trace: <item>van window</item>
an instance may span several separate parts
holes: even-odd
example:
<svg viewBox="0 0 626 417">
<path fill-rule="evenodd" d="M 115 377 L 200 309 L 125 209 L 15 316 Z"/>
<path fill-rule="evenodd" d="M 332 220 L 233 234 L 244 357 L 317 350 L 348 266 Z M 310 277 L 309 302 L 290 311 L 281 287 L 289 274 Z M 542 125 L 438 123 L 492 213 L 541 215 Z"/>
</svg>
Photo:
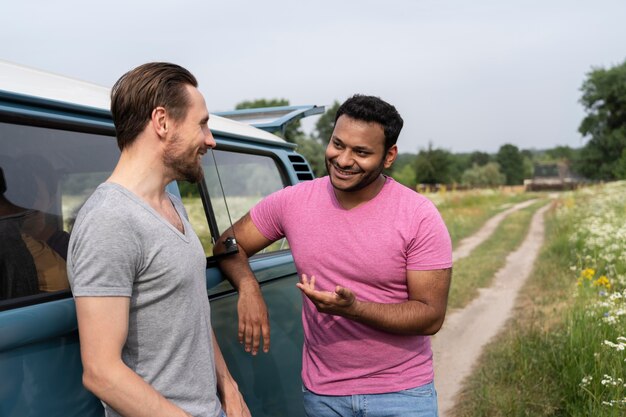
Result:
<svg viewBox="0 0 626 417">
<path fill-rule="evenodd" d="M 119 157 L 115 138 L 107 136 L 4 123 L 0 123 L 0 305 L 10 305 L 16 298 L 33 297 L 34 302 L 45 300 L 49 294 L 69 293 L 66 268 L 67 247 L 74 220 L 79 209 L 96 187 L 110 175 Z"/>
<path fill-rule="evenodd" d="M 203 157 L 203 164 L 204 176 L 211 207 L 206 210 L 212 209 L 215 216 L 217 231 L 221 234 L 246 213 L 263 198 L 273 192 L 281 189 L 285 186 L 278 166 L 272 157 L 261 155 L 221 150 L 214 150 Z M 197 187 L 190 187 L 188 183 L 179 183 L 182 198 L 193 227 L 203 244 L 207 257 L 212 256 L 212 238 L 206 218 L 205 209 L 202 204 Z M 288 248 L 287 240 L 283 239 L 266 248 L 264 252 L 270 252 Z"/>
</svg>

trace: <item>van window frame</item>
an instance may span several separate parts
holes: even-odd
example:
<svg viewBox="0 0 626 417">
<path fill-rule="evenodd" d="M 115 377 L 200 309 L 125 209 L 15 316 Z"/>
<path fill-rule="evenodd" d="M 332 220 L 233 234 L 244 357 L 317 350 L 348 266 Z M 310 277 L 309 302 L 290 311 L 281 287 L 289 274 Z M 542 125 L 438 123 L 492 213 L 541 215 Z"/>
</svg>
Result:
<svg viewBox="0 0 626 417">
<path fill-rule="evenodd" d="M 32 97 L 0 90 L 0 122 L 8 124 L 106 136 L 116 141 L 116 133 L 110 113 L 105 110 Z M 257 143 L 253 140 L 228 135 L 218 131 L 215 135 L 218 150 L 244 154 L 263 156 L 271 158 L 276 165 L 283 188 L 293 184 L 283 160 L 277 152 L 290 152 L 292 147 L 279 142 L 275 145 L 268 142 Z M 73 297 L 71 290 L 62 290 L 57 292 L 32 295 L 0 301 L 0 312 L 65 299 Z M 211 206 L 210 198 L 204 178 L 198 185 L 200 196 L 211 232 L 218 236 L 219 230 L 214 212 Z M 286 248 L 272 252 L 256 254 L 250 258 L 252 262 L 274 256 L 284 256 L 290 249 Z M 206 270 L 217 267 L 217 261 L 214 255 L 207 258 Z M 232 142 L 243 140 L 242 144 Z M 234 222 L 239 219 L 229 219 Z"/>
<path fill-rule="evenodd" d="M 72 297 L 71 290 L 67 289 L 46 293 L 42 293 L 7 299 L 5 300 L 0 300 L 0 311 L 4 311 L 38 304 L 42 304 Z M 7 125 L 22 126 L 26 128 L 52 130 L 64 132 L 69 132 L 69 129 L 53 129 L 47 126 L 36 125 L 32 123 L 12 123 L 6 121 L 2 114 L 0 114 L 0 123 Z M 115 137 L 87 131 L 87 129 L 74 129 L 70 132 L 81 134 L 95 134 L 102 137 L 105 140 L 111 138 L 110 140 L 115 141 Z"/>
<path fill-rule="evenodd" d="M 230 143 L 233 139 L 225 135 L 219 133 L 214 136 L 217 144 L 215 150 L 223 151 L 241 154 L 261 156 L 270 158 L 275 164 L 277 168 L 283 188 L 295 184 L 292 184 L 283 161 L 277 156 L 276 152 L 266 148 L 254 147 L 247 145 L 241 145 Z M 198 184 L 199 193 L 208 222 L 209 228 L 213 236 L 217 239 L 224 231 L 219 230 L 217 223 L 217 219 L 211 201 L 211 196 L 207 188 L 204 178 Z M 251 260 L 270 256 L 279 253 L 283 253 L 291 250 L 288 248 L 266 253 L 259 253 L 250 257 Z M 218 267 L 217 256 L 206 256 L 207 268 Z M 230 219 L 233 224 L 240 219 Z M 224 173 L 220 171 L 220 177 L 224 178 Z"/>
</svg>

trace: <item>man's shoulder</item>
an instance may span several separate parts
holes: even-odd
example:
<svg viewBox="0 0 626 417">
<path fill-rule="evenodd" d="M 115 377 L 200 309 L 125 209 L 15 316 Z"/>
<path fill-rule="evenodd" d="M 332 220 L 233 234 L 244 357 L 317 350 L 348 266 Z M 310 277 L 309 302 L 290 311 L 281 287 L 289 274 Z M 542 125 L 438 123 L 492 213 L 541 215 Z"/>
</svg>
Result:
<svg viewBox="0 0 626 417">
<path fill-rule="evenodd" d="M 77 232 L 86 225 L 104 225 L 109 226 L 128 222 L 128 218 L 132 215 L 133 210 L 128 210 L 137 204 L 124 193 L 120 186 L 108 183 L 101 183 L 85 202 L 78 212 L 74 224 L 73 231 Z"/>
<path fill-rule="evenodd" d="M 423 204 L 432 205 L 432 201 L 425 196 L 410 188 L 396 181 L 392 178 L 388 176 L 388 183 L 390 190 L 389 196 L 391 200 L 397 201 L 397 199 L 401 199 L 412 204 L 416 204 L 421 205 Z"/>
<path fill-rule="evenodd" d="M 320 201 L 327 187 L 328 180 L 326 176 L 302 182 L 287 186 L 267 196 L 252 208 L 250 212 L 253 217 L 257 214 L 275 210 L 280 207 L 280 212 L 284 214 L 287 211 L 293 213 L 302 209 L 306 209 L 307 205 L 299 204 L 302 202 Z"/>
<path fill-rule="evenodd" d="M 287 186 L 284 188 L 275 192 L 274 194 L 283 198 L 297 198 L 302 197 L 306 195 L 310 195 L 313 193 L 322 192 L 327 189 L 328 181 L 329 183 L 328 177 L 321 177 Z"/>
<path fill-rule="evenodd" d="M 121 205 L 127 204 L 128 199 L 114 184 L 106 183 L 101 183 L 94 191 L 86 201 L 79 211 L 79 215 L 83 216 L 96 211 L 100 215 L 104 215 L 107 217 L 113 217 L 121 215 L 123 211 L 119 209 Z"/>
<path fill-rule="evenodd" d="M 312 190 L 326 189 L 329 182 L 328 175 L 323 177 L 317 178 L 297 183 L 293 185 L 285 188 L 287 189 L 291 189 L 295 192 L 308 192 Z"/>
<path fill-rule="evenodd" d="M 410 188 L 407 187 L 391 179 L 390 184 L 389 191 L 386 195 L 387 198 L 385 202 L 387 208 L 396 212 L 395 219 L 399 221 L 404 221 L 408 218 L 412 218 L 416 221 L 420 221 L 426 219 L 433 219 L 441 217 L 439 210 L 435 204 L 427 197 Z"/>
</svg>

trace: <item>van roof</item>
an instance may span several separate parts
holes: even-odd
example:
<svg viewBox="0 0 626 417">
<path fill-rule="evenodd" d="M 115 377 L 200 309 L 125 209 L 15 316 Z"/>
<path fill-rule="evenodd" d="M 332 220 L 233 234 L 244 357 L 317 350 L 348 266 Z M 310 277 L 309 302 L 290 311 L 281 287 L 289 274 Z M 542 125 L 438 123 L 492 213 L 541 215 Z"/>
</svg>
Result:
<svg viewBox="0 0 626 417">
<path fill-rule="evenodd" d="M 110 107 L 110 88 L 68 77 L 20 65 L 6 61 L 0 59 L 0 90 L 40 98 L 79 105 L 109 111 Z M 246 124 L 234 121 L 211 113 L 210 128 L 215 133 L 247 138 L 247 139 L 286 143 L 283 139 L 273 134 Z"/>
</svg>

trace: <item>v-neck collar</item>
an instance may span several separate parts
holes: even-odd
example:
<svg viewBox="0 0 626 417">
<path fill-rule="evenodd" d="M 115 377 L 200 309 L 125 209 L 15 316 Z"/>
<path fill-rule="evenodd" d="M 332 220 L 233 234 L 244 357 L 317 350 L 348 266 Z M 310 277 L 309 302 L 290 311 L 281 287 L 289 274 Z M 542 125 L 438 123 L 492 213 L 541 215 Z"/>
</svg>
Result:
<svg viewBox="0 0 626 417">
<path fill-rule="evenodd" d="M 189 242 L 189 236 L 188 234 L 191 226 L 186 220 L 185 216 L 181 213 L 176 205 L 172 200 L 171 195 L 166 191 L 167 196 L 174 208 L 180 219 L 184 229 L 184 233 L 179 230 L 149 204 L 143 199 L 136 194 L 120 184 L 112 182 L 106 182 L 100 185 L 102 186 L 109 187 L 119 191 L 138 204 L 150 213 L 179 237 L 186 242 Z"/>
</svg>

